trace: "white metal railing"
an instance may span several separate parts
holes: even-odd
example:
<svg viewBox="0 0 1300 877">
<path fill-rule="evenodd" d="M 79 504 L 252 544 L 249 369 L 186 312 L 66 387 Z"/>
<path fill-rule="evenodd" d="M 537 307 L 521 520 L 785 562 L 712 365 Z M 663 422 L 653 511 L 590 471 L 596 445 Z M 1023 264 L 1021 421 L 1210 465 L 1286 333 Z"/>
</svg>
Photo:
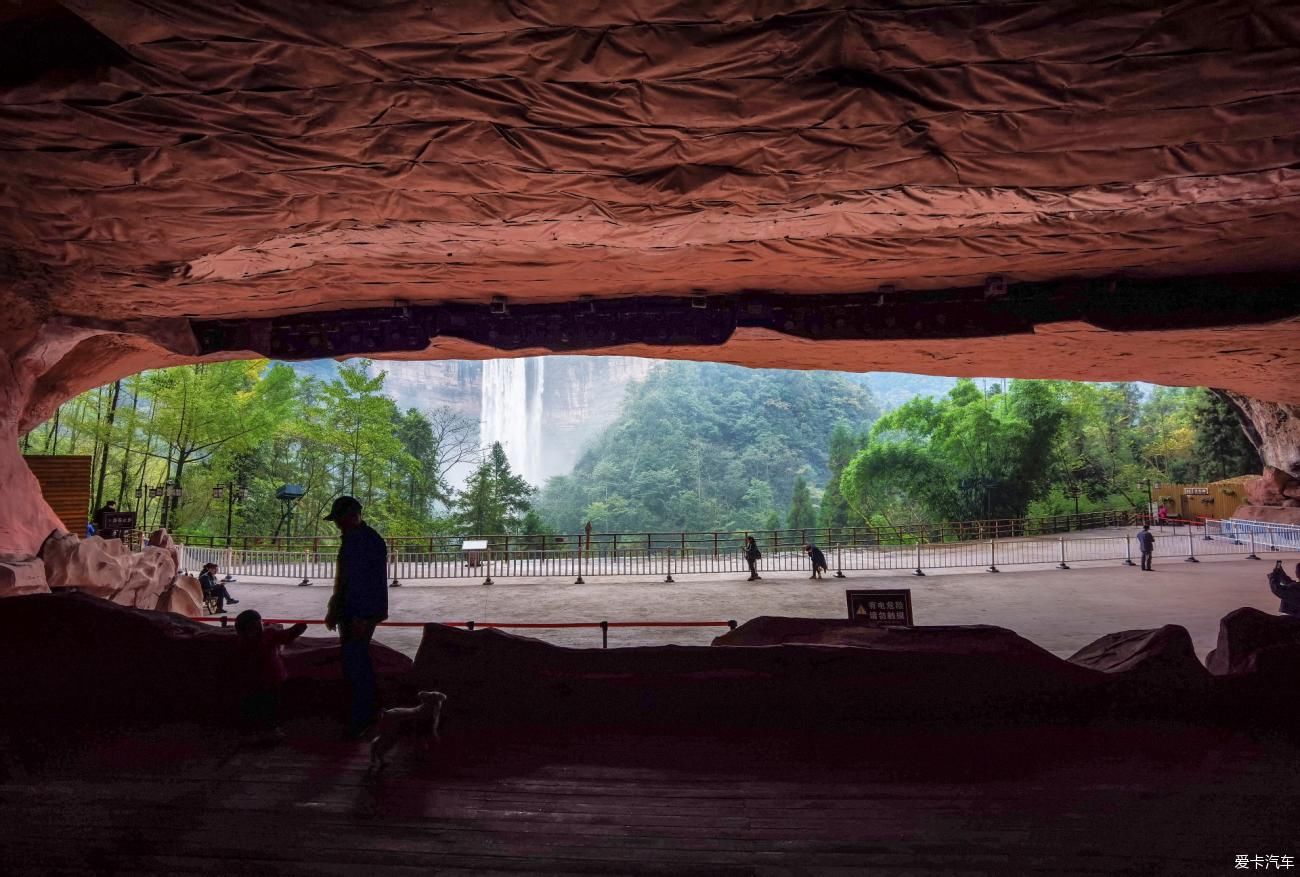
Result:
<svg viewBox="0 0 1300 877">
<path fill-rule="evenodd" d="M 482 578 L 486 583 L 498 578 L 653 576 L 671 580 L 673 574 L 746 573 L 747 565 L 740 550 L 718 551 L 671 548 L 578 551 L 568 548 L 548 551 L 524 549 L 507 553 L 394 550 L 389 556 L 388 575 L 393 584 L 425 580 Z M 1015 565 L 1053 565 L 1066 570 L 1072 563 L 1118 561 L 1131 564 L 1138 551 L 1133 537 L 1109 536 L 1071 539 L 1056 537 L 925 543 L 889 546 L 823 546 L 831 571 L 907 571 L 918 574 L 937 569 L 981 568 L 993 571 Z M 1206 520 L 1203 525 L 1172 534 L 1156 533 L 1155 556 L 1166 560 L 1176 558 L 1194 562 L 1205 556 L 1257 557 L 1259 552 L 1300 550 L 1300 528 L 1254 522 Z M 302 584 L 328 584 L 334 580 L 335 551 L 293 551 L 181 546 L 183 569 L 197 572 L 204 563 L 215 562 L 223 573 L 247 578 L 292 580 Z M 809 570 L 809 562 L 802 550 L 767 553 L 757 564 L 760 572 Z"/>
</svg>

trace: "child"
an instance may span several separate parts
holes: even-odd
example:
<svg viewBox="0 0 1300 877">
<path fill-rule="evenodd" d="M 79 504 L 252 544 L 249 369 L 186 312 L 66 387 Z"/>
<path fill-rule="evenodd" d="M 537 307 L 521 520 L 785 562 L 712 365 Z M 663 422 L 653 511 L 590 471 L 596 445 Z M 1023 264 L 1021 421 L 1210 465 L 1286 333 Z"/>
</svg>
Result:
<svg viewBox="0 0 1300 877">
<path fill-rule="evenodd" d="M 259 735 L 262 742 L 275 742 L 284 736 L 278 725 L 281 686 L 287 678 L 287 672 L 281 656 L 282 647 L 302 634 L 307 626 L 301 622 L 285 630 L 278 626 L 263 626 L 260 614 L 253 610 L 245 610 L 236 617 L 235 624 L 238 639 L 239 673 L 242 694 L 241 705 L 242 718 L 248 733 Z"/>
</svg>

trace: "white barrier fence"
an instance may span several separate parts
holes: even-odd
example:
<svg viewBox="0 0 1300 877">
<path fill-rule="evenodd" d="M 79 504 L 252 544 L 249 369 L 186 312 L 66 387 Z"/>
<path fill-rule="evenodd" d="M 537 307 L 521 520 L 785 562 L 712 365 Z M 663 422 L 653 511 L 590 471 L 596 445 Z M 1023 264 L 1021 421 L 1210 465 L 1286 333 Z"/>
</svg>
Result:
<svg viewBox="0 0 1300 877">
<path fill-rule="evenodd" d="M 583 552 L 570 547 L 559 551 L 517 550 L 508 553 L 395 551 L 389 558 L 388 575 L 394 585 L 423 580 L 482 578 L 488 583 L 497 578 L 653 576 L 671 580 L 673 574 L 744 573 L 748 568 L 741 552 L 665 548 Z M 1048 564 L 1067 570 L 1071 563 L 1117 561 L 1131 565 L 1138 550 L 1133 537 L 1109 536 L 1088 538 L 1029 538 L 889 546 L 823 547 L 832 571 L 907 571 L 923 576 L 926 570 L 976 568 L 996 571 L 1006 566 Z M 1254 522 L 1206 520 L 1203 525 L 1170 534 L 1156 531 L 1155 557 L 1195 562 L 1206 555 L 1257 558 L 1259 552 L 1300 550 L 1300 528 Z M 204 563 L 215 562 L 223 573 L 246 578 L 291 580 L 301 584 L 330 584 L 334 577 L 335 552 L 296 552 L 181 546 L 183 568 L 197 573 Z M 801 551 L 766 554 L 758 564 L 759 572 L 808 571 L 810 561 Z"/>
</svg>

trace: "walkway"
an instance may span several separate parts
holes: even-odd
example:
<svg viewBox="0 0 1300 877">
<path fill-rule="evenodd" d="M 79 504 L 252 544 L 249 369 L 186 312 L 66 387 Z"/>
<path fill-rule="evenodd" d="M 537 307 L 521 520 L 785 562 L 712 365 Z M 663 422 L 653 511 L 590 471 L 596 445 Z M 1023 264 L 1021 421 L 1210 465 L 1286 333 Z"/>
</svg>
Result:
<svg viewBox="0 0 1300 877">
<path fill-rule="evenodd" d="M 912 588 L 917 624 L 993 624 L 1007 627 L 1064 657 L 1106 633 L 1173 623 L 1188 627 L 1201 658 L 1215 645 L 1220 617 L 1244 605 L 1275 612 L 1278 602 L 1269 592 L 1264 576 L 1278 558 L 1292 570 L 1300 554 L 1267 554 L 1264 561 L 1209 559 L 1196 565 L 1175 560 L 1158 562 L 1153 573 L 1109 563 L 1081 565 L 1064 572 L 1050 566 L 1012 567 L 1002 573 L 956 572 L 918 577 L 874 572 L 812 583 L 803 574 L 774 573 L 755 583 L 714 574 L 678 577 L 673 585 L 651 578 L 600 579 L 576 586 L 571 579 L 502 580 L 491 587 L 465 581 L 389 589 L 391 620 L 528 622 L 674 620 L 746 620 L 759 615 L 845 617 L 845 588 Z M 256 608 L 266 617 L 322 619 L 329 588 L 323 585 L 308 587 L 240 581 L 230 587 L 241 603 L 233 609 Z M 611 629 L 610 646 L 668 643 L 706 644 L 726 628 L 666 629 Z M 561 645 L 596 647 L 601 643 L 598 629 L 525 632 Z M 384 629 L 379 639 L 411 655 L 418 648 L 420 629 Z"/>
</svg>

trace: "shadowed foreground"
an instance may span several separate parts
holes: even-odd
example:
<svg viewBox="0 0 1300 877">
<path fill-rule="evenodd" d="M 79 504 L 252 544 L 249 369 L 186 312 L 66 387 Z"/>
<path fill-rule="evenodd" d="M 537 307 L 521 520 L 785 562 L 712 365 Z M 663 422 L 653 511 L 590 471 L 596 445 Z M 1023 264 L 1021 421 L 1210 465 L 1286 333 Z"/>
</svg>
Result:
<svg viewBox="0 0 1300 877">
<path fill-rule="evenodd" d="M 457 733 L 453 717 L 441 748 L 432 755 L 404 746 L 380 779 L 368 778 L 365 746 L 325 741 L 333 728 L 308 719 L 292 723 L 288 742 L 275 750 L 242 749 L 196 726 L 170 726 L 130 735 L 88 739 L 72 750 L 30 749 L 10 755 L 0 791 L 0 827 L 8 874 L 116 873 L 407 874 L 475 870 L 541 873 L 1148 874 L 1221 874 L 1232 870 L 1236 854 L 1295 854 L 1293 814 L 1300 803 L 1300 769 L 1292 745 L 1171 725 L 1103 725 L 1071 730 L 1045 728 L 811 738 L 771 737 L 721 739 L 595 736 L 545 742 Z"/>
</svg>

